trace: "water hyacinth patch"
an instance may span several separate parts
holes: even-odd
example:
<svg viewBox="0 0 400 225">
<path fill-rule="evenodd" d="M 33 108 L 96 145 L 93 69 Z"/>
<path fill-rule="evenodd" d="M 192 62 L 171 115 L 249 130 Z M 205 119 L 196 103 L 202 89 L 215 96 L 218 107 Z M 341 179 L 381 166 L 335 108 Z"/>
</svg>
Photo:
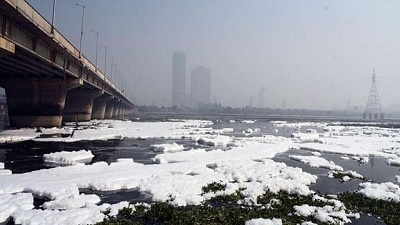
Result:
<svg viewBox="0 0 400 225">
<path fill-rule="evenodd" d="M 318 224 L 343 224 L 350 221 L 347 217 L 344 206 L 340 201 L 328 196 L 321 196 L 318 194 L 311 194 L 306 196 L 295 194 L 290 194 L 284 191 L 276 193 L 266 190 L 264 194 L 258 197 L 258 205 L 249 205 L 244 203 L 244 195 L 241 193 L 246 190 L 242 188 L 229 195 L 225 194 L 217 195 L 197 206 L 176 206 L 172 204 L 173 198 L 166 202 L 158 202 L 147 206 L 142 205 L 123 209 L 116 217 L 108 216 L 104 221 L 98 224 L 244 224 L 248 221 L 259 218 L 271 219 L 280 218 L 283 224 L 299 224 L 307 222 L 312 222 Z M 208 192 L 223 191 L 224 185 L 220 183 L 214 182 L 207 185 L 202 188 L 204 192 Z M 313 212 L 306 214 L 302 208 L 313 208 Z"/>
<path fill-rule="evenodd" d="M 374 199 L 366 197 L 364 194 L 357 192 L 345 192 L 338 195 L 338 199 L 343 202 L 348 210 L 356 211 L 366 213 L 370 213 L 381 218 L 386 224 L 391 225 L 396 225 L 400 224 L 400 203 L 392 200 L 391 201 L 387 201 L 380 199 Z"/>
</svg>

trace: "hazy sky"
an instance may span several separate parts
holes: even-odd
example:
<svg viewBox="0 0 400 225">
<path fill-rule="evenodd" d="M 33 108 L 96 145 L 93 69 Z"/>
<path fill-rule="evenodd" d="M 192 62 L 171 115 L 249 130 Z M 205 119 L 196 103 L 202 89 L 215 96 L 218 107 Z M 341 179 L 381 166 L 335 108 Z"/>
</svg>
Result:
<svg viewBox="0 0 400 225">
<path fill-rule="evenodd" d="M 373 68 L 375 68 L 382 107 L 386 109 L 400 108 L 400 1 L 336 0 L 329 1 L 321 0 L 259 0 L 240 1 L 230 0 L 158 0 L 57 0 L 55 27 L 78 48 L 79 42 L 82 10 L 75 3 L 85 5 L 83 54 L 95 63 L 96 36 L 91 30 L 99 31 L 99 45 L 107 45 L 108 55 L 113 56 L 118 68 L 132 91 L 138 104 L 170 105 L 171 99 L 172 65 L 172 51 L 177 50 L 185 51 L 187 58 L 186 76 L 188 85 L 190 81 L 190 71 L 198 65 L 212 67 L 212 80 L 211 96 L 224 105 L 235 106 L 244 106 L 248 104 L 250 95 L 256 97 L 261 87 L 265 87 L 266 99 L 266 106 L 280 108 L 284 98 L 286 108 L 332 109 L 359 106 L 364 109 L 368 96 Z M 52 0 L 28 0 L 44 17 L 51 21 Z M 104 49 L 99 48 L 99 68 L 104 69 Z M 108 59 L 107 71 L 112 66 Z"/>
</svg>

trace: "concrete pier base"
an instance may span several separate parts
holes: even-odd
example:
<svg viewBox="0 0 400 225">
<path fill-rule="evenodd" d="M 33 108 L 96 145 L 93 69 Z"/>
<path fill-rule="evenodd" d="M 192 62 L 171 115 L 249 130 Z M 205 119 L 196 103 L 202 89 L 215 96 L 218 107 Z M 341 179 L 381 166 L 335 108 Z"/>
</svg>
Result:
<svg viewBox="0 0 400 225">
<path fill-rule="evenodd" d="M 67 89 L 67 82 L 61 78 L 22 78 L 20 79 L 8 79 L 6 83 L 2 85 L 5 87 L 10 125 L 12 127 L 61 127 L 62 121 L 62 113 L 64 108 Z"/>
<path fill-rule="evenodd" d="M 119 104 L 114 104 L 114 108 L 112 118 L 116 119 L 120 119 L 119 114 L 120 108 Z"/>
<path fill-rule="evenodd" d="M 92 112 L 91 119 L 97 119 L 101 120 L 105 118 L 105 114 L 106 110 L 107 102 L 111 100 L 112 98 L 111 96 L 102 94 L 104 95 L 102 95 L 94 99 L 93 103 L 93 107 Z"/>
<path fill-rule="evenodd" d="M 114 102 L 111 100 L 107 102 L 106 107 L 105 114 L 104 118 L 107 119 L 112 119 L 113 117 L 114 106 Z"/>
<path fill-rule="evenodd" d="M 122 119 L 124 119 L 125 115 L 125 107 L 123 106 L 121 106 L 119 112 L 119 117 Z"/>
<path fill-rule="evenodd" d="M 89 90 L 73 89 L 68 91 L 65 102 L 65 107 L 63 115 L 63 122 L 80 122 L 89 121 L 91 118 L 94 98 L 99 96 L 103 93 L 99 90 Z"/>
</svg>

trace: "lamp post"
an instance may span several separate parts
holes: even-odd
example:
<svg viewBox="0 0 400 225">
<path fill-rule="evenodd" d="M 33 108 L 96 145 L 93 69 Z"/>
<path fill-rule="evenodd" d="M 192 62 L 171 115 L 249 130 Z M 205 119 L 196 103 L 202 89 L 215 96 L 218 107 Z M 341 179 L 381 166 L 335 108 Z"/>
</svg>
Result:
<svg viewBox="0 0 400 225">
<path fill-rule="evenodd" d="M 111 66 L 111 72 L 110 79 L 112 82 L 113 70 L 113 65 L 114 65 L 113 61 L 113 57 L 111 56 L 108 57 L 111 58 L 112 61 Z"/>
<path fill-rule="evenodd" d="M 107 63 L 106 65 L 107 59 L 107 47 L 105 46 L 99 46 L 105 49 L 105 59 L 104 70 L 104 74 L 106 74 L 107 70 L 106 72 L 106 67 Z"/>
<path fill-rule="evenodd" d="M 114 82 L 117 86 L 117 64 L 115 64 L 115 69 L 114 78 Z"/>
<path fill-rule="evenodd" d="M 97 66 L 98 52 L 98 39 L 99 33 L 97 31 L 91 30 L 91 32 L 96 33 L 97 36 L 96 41 L 96 56 L 95 61 L 96 69 L 97 71 Z"/>
<path fill-rule="evenodd" d="M 82 43 L 83 37 L 83 32 L 84 16 L 85 7 L 86 6 L 82 5 L 76 3 L 76 5 L 82 7 L 82 14 L 81 29 L 80 43 L 79 54 L 79 58 L 81 58 Z"/>
<path fill-rule="evenodd" d="M 53 9 L 52 22 L 51 33 L 54 34 L 54 30 L 55 16 L 56 1 L 57 0 L 53 0 Z"/>
<path fill-rule="evenodd" d="M 123 77 L 123 74 L 120 74 L 120 78 L 121 88 L 122 93 L 124 93 L 124 87 L 125 81 Z"/>
</svg>

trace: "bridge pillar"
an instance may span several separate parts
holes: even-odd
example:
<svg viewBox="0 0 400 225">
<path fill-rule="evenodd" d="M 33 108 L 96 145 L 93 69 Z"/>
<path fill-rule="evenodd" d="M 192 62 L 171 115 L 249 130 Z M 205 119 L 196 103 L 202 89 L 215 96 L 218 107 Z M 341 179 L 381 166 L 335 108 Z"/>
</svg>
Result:
<svg viewBox="0 0 400 225">
<path fill-rule="evenodd" d="M 126 106 L 122 106 L 120 112 L 120 116 L 121 118 L 125 118 L 126 112 Z"/>
<path fill-rule="evenodd" d="M 89 90 L 73 89 L 68 91 L 65 102 L 65 107 L 63 115 L 63 122 L 78 122 L 89 121 L 91 118 L 92 111 L 94 98 L 102 94 L 102 90 Z"/>
<path fill-rule="evenodd" d="M 111 100 L 107 102 L 106 107 L 105 114 L 104 118 L 107 119 L 112 119 L 113 115 L 114 107 L 114 101 Z"/>
<path fill-rule="evenodd" d="M 111 96 L 104 94 L 94 99 L 93 103 L 93 107 L 92 112 L 91 119 L 99 119 L 101 120 L 105 118 L 105 117 L 107 102 L 111 100 L 112 98 Z"/>
<path fill-rule="evenodd" d="M 15 127 L 61 127 L 62 117 L 68 85 L 66 81 L 62 78 L 22 78 L 20 79 L 9 79 L 1 86 L 4 86 L 6 93 L 8 112 L 10 126 Z"/>
<path fill-rule="evenodd" d="M 111 116 L 115 119 L 119 119 L 119 117 L 120 105 L 117 103 L 114 104 L 113 116 Z"/>
</svg>

